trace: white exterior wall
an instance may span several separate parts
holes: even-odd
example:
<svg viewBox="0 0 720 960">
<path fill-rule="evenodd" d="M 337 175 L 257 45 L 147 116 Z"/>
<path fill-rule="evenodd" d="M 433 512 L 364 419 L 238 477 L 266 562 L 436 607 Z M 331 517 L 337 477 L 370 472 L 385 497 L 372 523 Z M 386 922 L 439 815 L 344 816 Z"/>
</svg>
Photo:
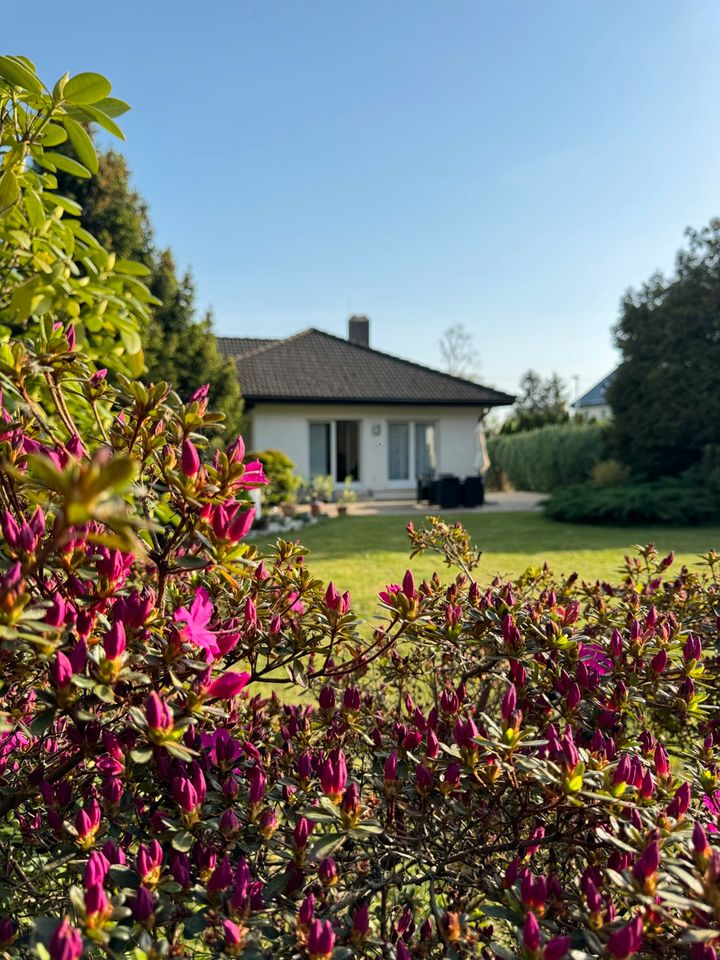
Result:
<svg viewBox="0 0 720 960">
<path fill-rule="evenodd" d="M 360 422 L 359 482 L 354 485 L 360 494 L 372 493 L 375 497 L 402 496 L 415 492 L 417 480 L 388 480 L 388 452 L 387 439 L 389 422 L 432 422 L 436 429 L 437 474 L 452 474 L 462 478 L 477 474 L 474 465 L 476 453 L 475 429 L 480 411 L 478 407 L 375 406 L 357 405 L 338 406 L 310 404 L 259 404 L 250 411 L 251 435 L 248 447 L 254 450 L 279 449 L 294 461 L 297 473 L 309 480 L 310 466 L 309 422 L 314 421 L 355 420 Z M 410 468 L 414 472 L 414 459 L 411 445 Z M 410 430 L 411 444 L 414 432 Z"/>
<path fill-rule="evenodd" d="M 588 421 L 601 420 L 607 420 L 612 418 L 612 412 L 611 407 L 607 404 L 597 404 L 595 405 L 587 405 L 578 409 L 579 415 Z"/>
</svg>

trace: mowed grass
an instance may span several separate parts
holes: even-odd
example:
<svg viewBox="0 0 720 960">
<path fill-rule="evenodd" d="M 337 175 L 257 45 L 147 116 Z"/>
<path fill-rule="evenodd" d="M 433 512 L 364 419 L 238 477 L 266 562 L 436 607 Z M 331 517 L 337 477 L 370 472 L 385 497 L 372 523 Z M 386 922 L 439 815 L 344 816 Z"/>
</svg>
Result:
<svg viewBox="0 0 720 960">
<path fill-rule="evenodd" d="M 508 577 L 515 577 L 531 566 L 539 566 L 546 560 L 556 574 L 569 574 L 576 571 L 584 579 L 616 580 L 625 554 L 631 552 L 634 544 L 654 543 L 662 553 L 676 552 L 676 570 L 682 564 L 695 565 L 700 555 L 712 548 L 720 548 L 720 526 L 674 528 L 668 527 L 630 527 L 624 528 L 556 523 L 537 513 L 450 514 L 443 519 L 462 522 L 483 554 L 478 573 L 479 580 L 485 583 L 498 573 Z M 340 590 L 350 589 L 354 610 L 366 620 L 378 615 L 377 594 L 388 583 L 399 582 L 408 566 L 421 579 L 438 570 L 443 577 L 448 573 L 438 556 L 424 555 L 409 561 L 409 541 L 404 527 L 411 518 L 418 526 L 421 518 L 416 514 L 405 516 L 342 517 L 316 524 L 298 532 L 297 536 L 307 548 L 307 564 L 313 574 L 326 581 L 332 579 Z M 258 540 L 261 549 L 266 541 Z"/>
</svg>

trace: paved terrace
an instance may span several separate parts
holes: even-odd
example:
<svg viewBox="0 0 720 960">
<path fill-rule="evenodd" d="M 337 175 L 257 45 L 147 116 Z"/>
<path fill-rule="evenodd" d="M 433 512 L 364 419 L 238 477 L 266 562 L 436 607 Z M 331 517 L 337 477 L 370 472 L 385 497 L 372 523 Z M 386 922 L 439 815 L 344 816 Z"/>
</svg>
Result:
<svg viewBox="0 0 720 960">
<path fill-rule="evenodd" d="M 530 511 L 537 512 L 547 495 L 525 491 L 504 491 L 487 493 L 484 506 L 471 508 L 461 507 L 454 509 L 442 509 L 436 505 L 430 505 L 426 502 L 419 503 L 414 500 L 359 500 L 349 505 L 348 514 L 355 516 L 384 515 L 404 515 L 416 513 L 422 516 L 430 514 L 450 515 L 456 513 L 489 513 Z M 323 510 L 332 515 L 336 509 L 335 505 L 323 505 Z"/>
</svg>

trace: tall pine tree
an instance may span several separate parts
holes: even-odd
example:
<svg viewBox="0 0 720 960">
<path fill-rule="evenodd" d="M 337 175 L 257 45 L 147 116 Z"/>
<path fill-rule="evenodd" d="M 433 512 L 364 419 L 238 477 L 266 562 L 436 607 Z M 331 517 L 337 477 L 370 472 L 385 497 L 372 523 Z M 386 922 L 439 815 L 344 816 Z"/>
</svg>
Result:
<svg viewBox="0 0 720 960">
<path fill-rule="evenodd" d="M 129 169 L 125 157 L 112 150 L 99 152 L 99 169 L 97 175 L 87 180 L 80 180 L 57 171 L 59 191 L 74 199 L 83 207 L 82 224 L 119 257 L 140 261 L 151 270 L 147 283 L 162 304 L 154 309 L 152 322 L 143 334 L 143 344 L 149 381 L 170 381 L 180 397 L 187 398 L 200 384 L 209 383 L 212 406 L 226 415 L 225 432 L 232 436 L 242 428 L 242 402 L 239 385 L 232 361 L 221 356 L 218 350 L 210 311 L 198 319 L 194 284 L 190 272 L 179 277 L 171 249 L 157 251 L 145 199 L 131 186 Z"/>
</svg>

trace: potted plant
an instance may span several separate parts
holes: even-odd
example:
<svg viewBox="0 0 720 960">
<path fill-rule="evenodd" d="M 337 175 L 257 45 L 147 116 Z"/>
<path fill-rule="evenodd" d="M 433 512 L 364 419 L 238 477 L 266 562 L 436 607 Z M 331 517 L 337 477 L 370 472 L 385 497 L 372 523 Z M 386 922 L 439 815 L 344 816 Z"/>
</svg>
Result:
<svg viewBox="0 0 720 960">
<path fill-rule="evenodd" d="M 312 516 L 318 516 L 322 515 L 322 511 L 321 504 L 332 501 L 333 491 L 333 481 L 331 475 L 317 475 L 312 478 L 311 488 L 312 490 L 310 504 L 311 512 Z"/>
<path fill-rule="evenodd" d="M 345 515 L 348 511 L 348 505 L 357 500 L 357 494 L 352 485 L 352 477 L 349 476 L 345 478 L 343 489 L 340 495 L 337 509 L 339 515 Z"/>
</svg>

